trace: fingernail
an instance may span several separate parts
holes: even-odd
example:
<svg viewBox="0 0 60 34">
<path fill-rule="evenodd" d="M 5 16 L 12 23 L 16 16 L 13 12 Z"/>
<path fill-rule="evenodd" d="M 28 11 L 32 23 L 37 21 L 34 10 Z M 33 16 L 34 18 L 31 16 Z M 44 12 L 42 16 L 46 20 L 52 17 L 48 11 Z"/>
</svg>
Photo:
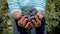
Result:
<svg viewBox="0 0 60 34">
<path fill-rule="evenodd" d="M 29 21 L 28 23 L 30 23 Z"/>
<path fill-rule="evenodd" d="M 26 18 L 25 20 L 27 20 Z"/>
<path fill-rule="evenodd" d="M 34 21 L 33 19 L 32 21 Z"/>
</svg>

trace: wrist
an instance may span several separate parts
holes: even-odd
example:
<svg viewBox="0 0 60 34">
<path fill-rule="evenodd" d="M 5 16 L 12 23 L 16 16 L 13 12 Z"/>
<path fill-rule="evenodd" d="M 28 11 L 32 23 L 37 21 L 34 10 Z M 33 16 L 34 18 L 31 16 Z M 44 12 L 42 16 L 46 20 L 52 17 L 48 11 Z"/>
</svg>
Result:
<svg viewBox="0 0 60 34">
<path fill-rule="evenodd" d="M 20 18 L 21 12 L 19 11 L 15 11 L 14 13 L 13 11 L 12 17 L 17 20 L 21 19 Z"/>
<path fill-rule="evenodd" d="M 40 15 L 44 15 L 44 12 L 42 10 L 38 10 L 37 14 Z"/>
</svg>

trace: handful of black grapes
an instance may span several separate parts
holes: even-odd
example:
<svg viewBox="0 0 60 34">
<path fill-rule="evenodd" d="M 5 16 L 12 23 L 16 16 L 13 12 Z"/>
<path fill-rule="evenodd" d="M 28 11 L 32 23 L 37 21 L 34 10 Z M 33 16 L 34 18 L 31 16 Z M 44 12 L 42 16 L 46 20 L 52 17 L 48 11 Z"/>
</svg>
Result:
<svg viewBox="0 0 60 34">
<path fill-rule="evenodd" d="M 22 16 L 26 15 L 28 20 L 28 22 L 29 22 L 34 19 L 35 21 L 35 18 L 33 17 L 38 16 L 37 14 L 37 10 L 35 8 L 31 8 L 25 7 L 25 10 L 23 7 L 22 12 Z"/>
</svg>

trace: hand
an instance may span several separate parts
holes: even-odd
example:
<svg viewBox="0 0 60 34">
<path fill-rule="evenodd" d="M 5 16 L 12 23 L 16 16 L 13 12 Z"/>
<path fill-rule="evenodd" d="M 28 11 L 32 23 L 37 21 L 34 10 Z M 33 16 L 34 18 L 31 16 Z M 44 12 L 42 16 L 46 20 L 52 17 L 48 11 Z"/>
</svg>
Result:
<svg viewBox="0 0 60 34">
<path fill-rule="evenodd" d="M 36 21 L 34 20 L 32 20 L 33 24 L 33 27 L 40 27 L 41 25 L 41 20 L 39 20 L 39 19 L 36 15 L 35 17 Z"/>
<path fill-rule="evenodd" d="M 31 27 L 31 22 L 29 22 L 27 23 L 28 20 L 27 20 L 26 16 L 23 16 L 18 22 L 18 26 L 20 26 L 26 29 L 30 29 Z"/>
<path fill-rule="evenodd" d="M 42 20 L 44 16 L 43 15 L 43 11 L 39 10 L 38 10 L 37 14 L 38 14 L 39 19 Z"/>
<path fill-rule="evenodd" d="M 18 21 L 18 26 L 25 27 L 27 20 L 26 16 L 24 16 L 19 20 Z"/>
<path fill-rule="evenodd" d="M 36 21 L 34 20 L 32 20 L 33 24 L 33 27 L 40 27 L 42 23 L 41 22 L 43 18 L 43 11 L 39 10 L 38 11 L 38 13 L 37 11 L 38 16 L 35 16 Z M 38 17 L 39 17 L 39 18 L 38 19 Z M 40 20 L 39 21 L 39 19 L 40 19 Z"/>
<path fill-rule="evenodd" d="M 26 25 L 27 19 L 28 18 L 24 18 L 27 16 L 23 16 L 20 20 L 20 17 L 22 13 L 18 11 L 15 11 L 12 15 L 14 19 L 18 20 L 18 26 L 19 26 L 23 27 L 27 29 L 30 28 L 30 23 L 29 21 Z"/>
<path fill-rule="evenodd" d="M 32 27 L 32 23 L 30 22 L 28 22 L 25 27 L 27 29 L 33 28 Z"/>
</svg>

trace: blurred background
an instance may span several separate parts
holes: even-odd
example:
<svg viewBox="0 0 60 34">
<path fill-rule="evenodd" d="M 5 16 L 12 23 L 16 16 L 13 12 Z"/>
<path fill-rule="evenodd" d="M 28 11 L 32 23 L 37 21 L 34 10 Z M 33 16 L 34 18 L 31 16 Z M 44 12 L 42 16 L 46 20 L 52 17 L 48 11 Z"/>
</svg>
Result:
<svg viewBox="0 0 60 34">
<path fill-rule="evenodd" d="M 60 0 L 47 0 L 45 13 L 46 20 L 46 24 L 47 32 L 49 34 L 60 34 Z M 13 24 L 12 20 L 13 21 L 12 17 L 9 16 L 9 10 L 7 2 L 7 0 L 0 0 L 0 34 L 12 34 L 13 33 L 12 22 Z"/>
</svg>

